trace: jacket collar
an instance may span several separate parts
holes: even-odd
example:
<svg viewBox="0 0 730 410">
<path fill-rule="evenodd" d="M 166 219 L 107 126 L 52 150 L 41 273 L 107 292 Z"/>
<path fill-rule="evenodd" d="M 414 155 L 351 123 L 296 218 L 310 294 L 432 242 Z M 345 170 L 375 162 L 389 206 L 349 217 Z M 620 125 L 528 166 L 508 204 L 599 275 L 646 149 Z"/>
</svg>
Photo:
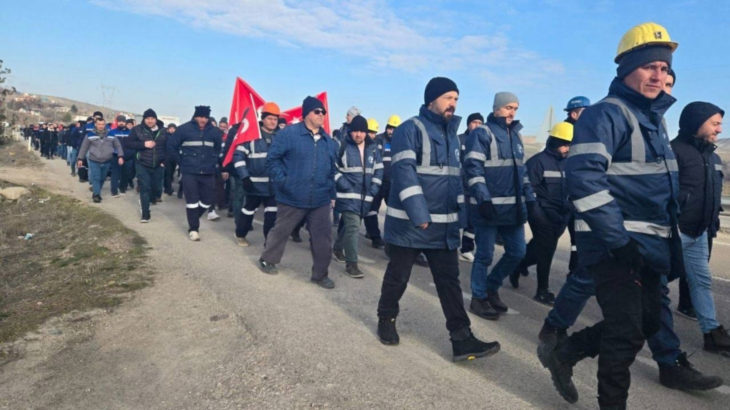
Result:
<svg viewBox="0 0 730 410">
<path fill-rule="evenodd" d="M 445 126 L 449 132 L 453 131 L 454 135 L 461 121 L 461 116 L 453 115 L 451 119 L 447 121 L 444 120 L 444 118 L 434 113 L 427 108 L 426 105 L 421 105 L 419 111 L 419 115 L 435 125 L 443 127 Z"/>
<path fill-rule="evenodd" d="M 709 143 L 701 139 L 691 135 L 681 134 L 676 138 L 696 148 L 701 153 L 706 151 L 713 152 L 715 151 L 717 147 L 715 144 Z"/>
<path fill-rule="evenodd" d="M 655 115 L 663 116 L 668 109 L 676 100 L 675 98 L 663 91 L 654 99 L 650 99 L 645 97 L 639 93 L 625 85 L 622 80 L 618 78 L 614 78 L 609 88 L 609 95 L 618 96 L 645 113 L 646 114 L 652 113 Z"/>
<path fill-rule="evenodd" d="M 294 125 L 294 127 L 299 127 L 298 132 L 301 136 L 302 135 L 312 136 L 313 134 L 306 126 L 303 120 L 300 122 Z M 318 132 L 320 136 L 325 138 L 329 138 L 329 136 L 321 126 Z"/>
<path fill-rule="evenodd" d="M 523 127 L 519 120 L 515 120 L 508 126 L 504 117 L 497 117 L 492 113 L 490 113 L 487 118 L 487 123 L 497 126 L 501 128 L 506 131 L 510 131 L 519 132 Z"/>
</svg>

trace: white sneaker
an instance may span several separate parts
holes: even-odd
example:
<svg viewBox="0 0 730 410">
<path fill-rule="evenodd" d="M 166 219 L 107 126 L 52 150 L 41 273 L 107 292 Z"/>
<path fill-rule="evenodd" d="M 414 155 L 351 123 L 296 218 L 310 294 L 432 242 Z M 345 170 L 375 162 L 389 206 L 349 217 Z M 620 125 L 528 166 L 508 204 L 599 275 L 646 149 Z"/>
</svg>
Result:
<svg viewBox="0 0 730 410">
<path fill-rule="evenodd" d="M 140 223 L 149 223 L 149 219 L 142 219 L 141 218 Z"/>
<path fill-rule="evenodd" d="M 189 234 L 189 239 L 193 241 L 199 241 L 200 239 L 199 233 L 196 231 L 190 231 Z"/>
<path fill-rule="evenodd" d="M 473 252 L 463 252 L 465 253 L 459 252 L 459 259 L 466 262 L 473 263 L 474 261 L 474 256 Z"/>
<path fill-rule="evenodd" d="M 216 210 L 212 210 L 208 212 L 207 219 L 210 221 L 215 221 L 219 219 L 221 217 L 214 211 Z"/>
</svg>

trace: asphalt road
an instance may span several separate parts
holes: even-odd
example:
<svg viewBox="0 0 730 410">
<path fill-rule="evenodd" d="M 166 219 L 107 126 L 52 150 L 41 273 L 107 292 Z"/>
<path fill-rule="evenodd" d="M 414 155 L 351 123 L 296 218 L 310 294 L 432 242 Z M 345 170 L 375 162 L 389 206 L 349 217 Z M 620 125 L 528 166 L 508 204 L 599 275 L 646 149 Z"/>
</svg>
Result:
<svg viewBox="0 0 730 410">
<path fill-rule="evenodd" d="M 224 216 L 217 222 L 201 221 L 201 242 L 194 243 L 187 240 L 184 201 L 165 195 L 164 202 L 153 207 L 151 224 L 140 225 L 136 211 L 136 194 L 116 199 L 110 197 L 106 184 L 102 206 L 148 239 L 157 258 L 170 259 L 170 265 L 192 278 L 203 293 L 210 294 L 237 316 L 258 347 L 268 350 L 277 367 L 249 371 L 295 374 L 299 382 L 276 394 L 313 395 L 312 402 L 324 407 L 349 408 L 596 408 L 596 360 L 585 360 L 576 367 L 574 379 L 580 394 L 579 402 L 570 406 L 554 390 L 547 371 L 541 367 L 535 353 L 538 332 L 549 308 L 531 301 L 535 288 L 534 271 L 521 281 L 521 289 L 513 290 L 506 281 L 500 296 L 512 310 L 494 323 L 470 315 L 474 333 L 485 340 L 498 340 L 502 346 L 501 352 L 489 358 L 458 364 L 451 363 L 451 349 L 432 279 L 427 269 L 416 266 L 402 303 L 397 325 L 402 341 L 397 347 L 382 346 L 375 335 L 377 299 L 387 260 L 382 251 L 371 248 L 368 241 L 360 237 L 360 265 L 367 276 L 361 280 L 344 277 L 344 265 L 333 261 L 329 272 L 338 287 L 328 292 L 309 283 L 310 259 L 306 232 L 303 244 L 289 243 L 278 276 L 263 275 L 255 266 L 263 242 L 260 222 L 249 235 L 251 248 L 239 248 L 233 242 L 233 220 Z M 646 346 L 633 364 L 629 408 L 710 409 L 726 408 L 730 390 L 727 384 L 713 391 L 690 394 L 664 388 L 658 382 L 658 371 Z M 691 360 L 701 371 L 722 376 L 730 384 L 730 360 L 702 351 L 702 336 L 696 322 L 676 316 L 675 327 Z M 730 236 L 722 234 L 716 241 L 711 265 L 716 278 L 714 285 L 718 316 L 722 323 L 730 314 Z M 553 266 L 551 289 L 557 293 L 567 272 L 568 234 L 562 238 Z M 579 319 L 578 327 L 594 323 L 602 317 L 595 301 L 591 300 Z M 470 264 L 461 262 L 462 289 L 468 305 Z M 90 196 L 84 185 L 69 179 L 66 183 L 75 195 Z M 48 165 L 52 172 L 66 173 L 58 160 Z M 670 286 L 672 299 L 676 302 L 676 283 Z M 231 364 L 220 363 L 221 370 Z M 239 361 L 235 356 L 225 360 Z"/>
</svg>

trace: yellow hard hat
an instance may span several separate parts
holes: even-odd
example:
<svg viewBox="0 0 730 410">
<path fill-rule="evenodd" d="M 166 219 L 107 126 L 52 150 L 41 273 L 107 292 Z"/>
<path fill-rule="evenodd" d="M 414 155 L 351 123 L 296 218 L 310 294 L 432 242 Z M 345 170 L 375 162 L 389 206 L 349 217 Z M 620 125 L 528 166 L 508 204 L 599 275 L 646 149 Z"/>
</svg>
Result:
<svg viewBox="0 0 730 410">
<path fill-rule="evenodd" d="M 379 129 L 379 125 L 377 121 L 373 118 L 370 118 L 367 120 L 368 130 L 371 132 L 377 133 Z"/>
<path fill-rule="evenodd" d="M 637 48 L 653 45 L 663 45 L 671 49 L 672 53 L 678 47 L 678 43 L 671 41 L 669 34 L 663 26 L 652 22 L 647 22 L 636 26 L 627 31 L 619 42 L 617 53 L 614 61 L 618 63 L 621 57 L 626 53 Z"/>
<path fill-rule="evenodd" d="M 560 122 L 553 126 L 551 130 L 549 136 L 557 138 L 566 141 L 571 142 L 573 138 L 573 128 L 574 128 L 572 124 L 568 122 Z"/>
<path fill-rule="evenodd" d="M 401 118 L 397 115 L 391 115 L 388 120 L 387 122 L 387 126 L 396 127 L 398 127 L 401 123 Z"/>
</svg>

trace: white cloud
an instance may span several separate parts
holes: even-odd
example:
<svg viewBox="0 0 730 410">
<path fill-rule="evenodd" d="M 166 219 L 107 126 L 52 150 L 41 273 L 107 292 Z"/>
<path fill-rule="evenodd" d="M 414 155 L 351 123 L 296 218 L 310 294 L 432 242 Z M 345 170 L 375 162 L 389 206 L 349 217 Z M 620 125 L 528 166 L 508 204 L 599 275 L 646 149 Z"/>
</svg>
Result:
<svg viewBox="0 0 730 410">
<path fill-rule="evenodd" d="M 378 68 L 388 68 L 406 71 L 469 69 L 479 72 L 498 70 L 506 68 L 524 70 L 528 67 L 548 67 L 547 72 L 564 72 L 561 62 L 544 58 L 535 52 L 511 46 L 507 36 L 502 33 L 455 35 L 451 24 L 437 24 L 440 16 L 435 11 L 433 24 L 427 24 L 408 13 L 399 14 L 383 0 L 340 1 L 232 0 L 160 0 L 152 2 L 145 0 L 93 0 L 97 4 L 107 8 L 168 17 L 198 28 L 214 30 L 241 36 L 273 39 L 281 45 L 312 48 L 337 52 L 354 57 L 364 57 Z"/>
</svg>

